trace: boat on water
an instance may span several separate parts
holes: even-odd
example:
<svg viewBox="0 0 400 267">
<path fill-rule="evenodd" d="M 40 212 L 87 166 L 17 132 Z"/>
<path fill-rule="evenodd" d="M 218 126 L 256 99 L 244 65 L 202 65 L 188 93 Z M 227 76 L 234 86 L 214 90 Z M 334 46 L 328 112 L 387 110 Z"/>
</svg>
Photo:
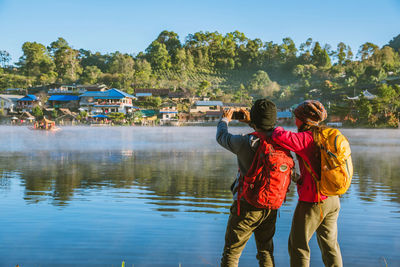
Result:
<svg viewBox="0 0 400 267">
<path fill-rule="evenodd" d="M 54 121 L 49 120 L 45 118 L 42 118 L 44 119 L 35 122 L 34 125 L 35 126 L 27 127 L 31 130 L 35 130 L 50 131 L 58 131 L 62 129 L 56 126 Z"/>
</svg>

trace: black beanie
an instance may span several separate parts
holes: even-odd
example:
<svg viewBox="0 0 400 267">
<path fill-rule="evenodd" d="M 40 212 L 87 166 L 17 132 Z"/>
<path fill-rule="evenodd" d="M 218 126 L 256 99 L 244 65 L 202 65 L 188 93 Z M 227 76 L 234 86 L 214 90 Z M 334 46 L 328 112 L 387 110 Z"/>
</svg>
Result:
<svg viewBox="0 0 400 267">
<path fill-rule="evenodd" d="M 250 113 L 251 122 L 258 128 L 267 131 L 271 129 L 275 126 L 276 122 L 277 112 L 276 106 L 272 101 L 265 99 L 258 99 L 251 108 Z"/>
</svg>

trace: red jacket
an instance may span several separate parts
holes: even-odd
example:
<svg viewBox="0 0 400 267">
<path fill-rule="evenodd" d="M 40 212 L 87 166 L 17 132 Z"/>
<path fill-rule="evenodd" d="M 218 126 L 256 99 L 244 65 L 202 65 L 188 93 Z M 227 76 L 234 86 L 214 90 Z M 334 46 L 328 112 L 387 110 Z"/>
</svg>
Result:
<svg viewBox="0 0 400 267">
<path fill-rule="evenodd" d="M 303 159 L 310 164 L 311 164 L 311 168 L 318 174 L 320 173 L 320 158 L 316 157 L 318 151 L 313 139 L 312 131 L 308 131 L 296 133 L 289 131 L 284 130 L 282 127 L 277 127 L 274 131 L 272 135 L 273 140 L 278 144 L 283 147 L 291 151 L 295 152 L 298 156 L 302 158 L 303 160 L 299 160 L 300 174 L 300 178 L 297 184 L 297 189 L 299 197 L 299 201 L 312 202 L 318 202 L 318 196 L 317 192 L 316 185 L 313 178 L 304 165 L 304 164 Z M 321 194 L 321 200 L 328 198 Z"/>
</svg>

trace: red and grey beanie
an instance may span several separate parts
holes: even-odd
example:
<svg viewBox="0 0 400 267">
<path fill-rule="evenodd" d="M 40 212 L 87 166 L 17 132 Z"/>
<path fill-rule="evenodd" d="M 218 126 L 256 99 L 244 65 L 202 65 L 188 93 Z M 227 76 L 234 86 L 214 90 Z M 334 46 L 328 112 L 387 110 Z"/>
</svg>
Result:
<svg viewBox="0 0 400 267">
<path fill-rule="evenodd" d="M 294 114 L 296 118 L 297 118 L 306 124 L 310 125 L 314 125 L 316 126 L 327 118 L 327 113 L 324 107 L 319 101 L 315 100 L 308 100 L 298 105 L 298 107 L 294 110 Z"/>
</svg>

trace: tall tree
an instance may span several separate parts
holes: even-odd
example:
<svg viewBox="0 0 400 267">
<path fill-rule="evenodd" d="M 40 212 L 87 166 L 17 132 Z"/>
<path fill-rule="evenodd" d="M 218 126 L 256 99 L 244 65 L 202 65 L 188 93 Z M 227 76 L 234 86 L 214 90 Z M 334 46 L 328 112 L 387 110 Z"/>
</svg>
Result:
<svg viewBox="0 0 400 267">
<path fill-rule="evenodd" d="M 312 60 L 312 64 L 318 67 L 326 68 L 331 66 L 331 61 L 327 51 L 324 49 L 322 49 L 319 43 L 320 42 L 316 42 L 313 49 L 311 58 Z"/>
<path fill-rule="evenodd" d="M 353 56 L 353 54 L 350 46 L 345 44 L 342 42 L 341 42 L 337 45 L 337 49 L 335 53 L 335 58 L 336 56 L 339 65 L 342 65 L 347 63 L 350 62 Z"/>
<path fill-rule="evenodd" d="M 157 70 L 162 70 L 169 69 L 171 66 L 171 58 L 166 48 L 165 44 L 160 43 L 157 41 L 153 41 L 150 45 L 146 50 L 147 54 L 147 58 L 151 65 L 152 69 Z"/>
<path fill-rule="evenodd" d="M 45 83 L 54 82 L 57 75 L 54 71 L 55 65 L 47 51 L 46 47 L 42 44 L 34 42 L 25 42 L 22 47 L 23 53 L 19 61 L 18 65 L 20 65 L 23 71 L 26 76 L 33 76 L 37 83 Z"/>
<path fill-rule="evenodd" d="M 96 66 L 86 66 L 81 77 L 81 83 L 86 84 L 93 84 L 97 83 L 98 79 L 101 77 L 102 73 L 100 69 Z"/>
<path fill-rule="evenodd" d="M 263 45 L 262 41 L 260 39 L 256 39 L 252 40 L 247 40 L 246 46 L 240 45 L 237 52 L 239 57 L 240 62 L 238 65 L 248 69 L 249 68 L 256 68 L 261 66 L 260 52 Z"/>
<path fill-rule="evenodd" d="M 295 62 L 296 58 L 297 51 L 298 51 L 294 42 L 291 38 L 287 37 L 283 39 L 283 43 L 281 45 L 281 55 L 284 62 L 288 62 L 291 63 Z"/>
<path fill-rule="evenodd" d="M 111 57 L 109 65 L 109 72 L 113 74 L 118 75 L 120 83 L 120 87 L 124 88 L 122 89 L 127 89 L 131 88 L 131 84 L 133 83 L 134 69 L 135 62 L 134 61 L 133 57 L 127 54 L 123 54 L 119 52 L 116 52 L 111 55 Z"/>
<path fill-rule="evenodd" d="M 53 57 L 56 67 L 56 71 L 58 74 L 58 80 L 61 82 L 75 82 L 79 77 L 82 72 L 82 68 L 79 63 L 78 54 L 79 56 L 79 51 L 75 50 L 69 46 L 66 40 L 60 37 L 57 41 L 52 42 L 48 48 L 52 57 Z"/>
<path fill-rule="evenodd" d="M 136 88 L 145 87 L 148 85 L 152 71 L 150 63 L 148 62 L 144 59 L 137 59 L 134 66 L 135 71 L 134 76 L 134 87 Z"/>
<path fill-rule="evenodd" d="M 381 66 L 386 72 L 391 71 L 397 71 L 400 66 L 400 60 L 399 53 L 395 52 L 393 48 L 389 46 L 386 46 L 381 49 L 376 49 L 374 53 L 367 61 L 375 66 Z"/>
<path fill-rule="evenodd" d="M 367 59 L 375 53 L 375 51 L 379 49 L 380 48 L 376 45 L 372 43 L 368 42 L 367 42 L 360 46 L 358 53 L 358 57 L 362 60 L 366 60 Z"/>
<path fill-rule="evenodd" d="M 80 59 L 80 63 L 83 69 L 87 66 L 95 66 L 101 70 L 102 72 L 106 72 L 108 67 L 108 64 L 111 58 L 111 56 L 107 54 L 104 55 L 99 52 L 97 52 L 93 53 L 89 50 L 80 49 L 79 52 L 78 58 Z"/>
<path fill-rule="evenodd" d="M 11 58 L 10 54 L 7 51 L 3 50 L 1 51 L 0 52 L 0 62 L 2 67 L 5 68 L 8 63 L 10 62 Z"/>
<path fill-rule="evenodd" d="M 161 44 L 164 44 L 171 58 L 173 64 L 177 63 L 176 62 L 176 56 L 178 49 L 180 49 L 182 45 L 181 44 L 178 34 L 172 31 L 168 31 L 164 30 L 159 35 L 156 40 L 158 42 Z"/>
<path fill-rule="evenodd" d="M 313 39 L 312 38 L 308 38 L 305 43 L 300 44 L 299 48 L 300 52 L 300 63 L 303 64 L 310 64 L 311 62 L 311 52 L 313 43 Z"/>
</svg>

